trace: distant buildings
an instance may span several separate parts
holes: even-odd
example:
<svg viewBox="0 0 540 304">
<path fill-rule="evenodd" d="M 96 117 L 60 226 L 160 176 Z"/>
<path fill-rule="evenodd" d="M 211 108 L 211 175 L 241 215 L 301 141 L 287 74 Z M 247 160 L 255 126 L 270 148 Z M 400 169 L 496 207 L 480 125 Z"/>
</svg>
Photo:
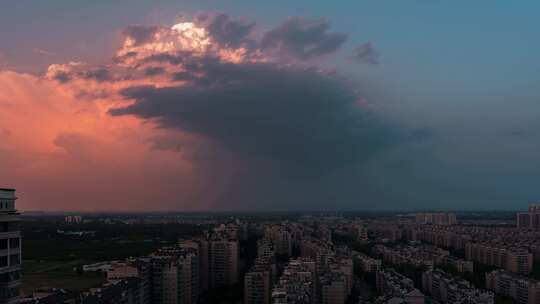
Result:
<svg viewBox="0 0 540 304">
<path fill-rule="evenodd" d="M 410 279 L 392 269 L 387 269 L 376 272 L 376 285 L 377 291 L 381 296 L 377 299 L 377 303 L 396 303 L 419 304 L 425 304 L 425 297 L 419 290 L 414 287 L 414 282 Z"/>
<path fill-rule="evenodd" d="M 81 304 L 92 303 L 151 304 L 193 304 L 198 302 L 201 292 L 209 288 L 219 287 L 236 284 L 238 280 L 238 244 L 236 238 L 237 232 L 232 225 L 225 227 L 221 226 L 199 238 L 182 240 L 176 245 L 162 248 L 148 256 L 122 261 L 103 262 L 83 266 L 83 271 L 101 271 L 107 274 L 108 283 L 96 289 L 92 289 L 83 295 Z M 269 300 L 271 287 L 267 286 Z M 96 300 L 92 302 L 85 301 L 87 298 Z M 53 293 L 52 297 L 56 297 L 58 293 Z M 100 299 L 110 299 L 106 301 Z"/>
<path fill-rule="evenodd" d="M 525 229 L 540 230 L 540 204 L 530 204 L 528 208 L 528 212 L 517 212 L 517 227 L 521 229 Z"/>
<path fill-rule="evenodd" d="M 187 304 L 196 303 L 199 295 L 199 265 L 197 252 L 193 249 L 178 247 L 162 248 L 151 256 L 152 270 L 152 303 L 173 304 Z"/>
<path fill-rule="evenodd" d="M 21 262 L 22 258 L 21 239 L 21 235 L 18 224 L 19 220 L 18 214 L 15 208 L 15 202 L 16 198 L 14 189 L 10 189 L 0 188 L 0 304 L 6 304 L 17 303 L 19 296 L 19 287 L 21 283 Z"/>
<path fill-rule="evenodd" d="M 320 276 L 318 279 L 318 289 L 320 289 L 320 298 L 319 303 L 324 304 L 344 304 L 347 299 L 348 294 L 347 289 L 347 279 L 345 275 L 341 272 L 330 272 Z"/>
<path fill-rule="evenodd" d="M 272 304 L 312 304 L 315 298 L 315 262 L 310 259 L 302 258 L 295 260 L 291 260 L 285 269 L 277 284 L 272 291 Z"/>
<path fill-rule="evenodd" d="M 275 265 L 271 260 L 263 257 L 257 259 L 254 266 L 245 274 L 244 281 L 244 304 L 271 304 L 271 293 L 274 283 L 276 270 Z"/>
<path fill-rule="evenodd" d="M 373 249 L 374 254 L 381 257 L 384 261 L 393 265 L 404 265 L 402 264 L 412 265 L 416 267 L 423 267 L 427 269 L 432 269 L 436 266 L 449 266 L 459 272 L 473 272 L 474 262 L 457 258 L 451 255 L 449 251 L 443 249 L 432 245 L 413 243 L 409 245 L 400 245 L 389 247 L 382 245 L 376 245 Z"/>
<path fill-rule="evenodd" d="M 276 279 L 275 250 L 273 241 L 267 237 L 263 237 L 257 241 L 257 257 L 253 266 L 244 276 L 244 304 L 271 304 L 271 293 Z"/>
<path fill-rule="evenodd" d="M 78 224 L 83 222 L 83 220 L 81 216 L 73 215 L 68 215 L 70 216 L 66 216 L 64 219 L 65 222 L 71 224 Z"/>
<path fill-rule="evenodd" d="M 483 290 L 476 289 L 467 281 L 449 274 L 440 270 L 430 270 L 423 273 L 422 278 L 422 287 L 423 291 L 430 295 L 433 299 L 439 303 L 473 304 L 494 304 L 494 297 L 493 293 Z"/>
<path fill-rule="evenodd" d="M 275 225 L 267 228 L 265 232 L 265 237 L 273 241 L 275 246 L 275 250 L 276 254 L 290 257 L 292 254 L 292 234 L 287 229 L 284 225 Z"/>
<path fill-rule="evenodd" d="M 237 285 L 240 273 L 243 273 L 244 304 L 345 304 L 353 290 L 363 292 L 365 285 L 355 280 L 353 269 L 368 274 L 362 277 L 371 284 L 374 278 L 379 297 L 373 299 L 369 293 L 359 301 L 374 304 L 422 304 L 426 302 L 437 304 L 493 304 L 495 293 L 478 289 L 453 274 L 473 271 L 474 263 L 489 265 L 505 269 L 486 273 L 486 287 L 498 294 L 513 298 L 515 303 L 522 304 L 540 303 L 540 283 L 519 275 L 531 273 L 534 251 L 540 258 L 540 231 L 517 229 L 513 227 L 497 227 L 473 225 L 455 225 L 455 215 L 446 213 L 425 213 L 417 215 L 418 223 L 412 223 L 409 216 L 395 220 L 381 219 L 360 221 L 333 217 L 303 217 L 299 222 L 270 220 L 241 225 L 239 221 L 215 222 L 216 228 L 201 235 L 161 249 L 146 257 L 85 265 L 83 271 L 101 271 L 106 273 L 108 282 L 102 286 L 88 290 L 72 303 L 61 300 L 69 296 L 68 292 L 56 290 L 44 293 L 52 302 L 36 298 L 34 303 L 104 304 L 109 303 L 134 304 L 196 304 L 204 290 Z M 239 238 L 247 238 L 248 228 L 257 238 L 257 258 L 251 263 L 255 249 L 251 239 L 243 254 L 244 260 L 239 262 Z M 348 246 L 337 246 L 346 243 L 364 253 L 371 248 L 371 256 L 351 250 Z M 385 266 L 390 265 L 403 270 L 403 274 L 383 266 L 383 260 Z M 239 271 L 240 265 L 253 265 L 244 273 Z M 214 299 L 214 294 L 210 293 L 201 301 Z M 466 259 L 453 256 L 451 252 L 457 255 L 464 253 Z M 529 210 L 539 213 L 540 205 Z M 366 242 L 368 231 L 372 241 Z M 436 269 L 442 266 L 447 272 Z M 12 248 L 9 241 L 6 250 Z M 410 279 L 402 274 L 412 275 Z M 278 269 L 283 273 L 278 277 Z"/>
<path fill-rule="evenodd" d="M 374 273 L 378 272 L 381 268 L 382 261 L 379 259 L 375 259 L 371 257 L 361 253 L 355 253 L 354 256 L 355 268 L 357 268 L 366 273 Z"/>
<path fill-rule="evenodd" d="M 209 284 L 210 288 L 214 288 L 224 286 L 236 284 L 238 281 L 238 242 L 235 240 L 213 238 L 208 240 L 209 244 Z"/>
<path fill-rule="evenodd" d="M 417 224 L 423 224 L 444 225 L 453 225 L 457 222 L 455 213 L 417 213 L 415 216 L 415 220 Z"/>
<path fill-rule="evenodd" d="M 290 261 L 272 292 L 272 303 L 277 304 L 301 303 L 320 304 L 344 304 L 351 293 L 353 282 L 353 255 L 351 250 L 345 247 L 339 247 L 335 248 L 330 244 L 325 241 L 317 242 L 313 240 L 309 242 L 303 242 L 310 249 L 302 251 L 303 257 Z"/>
<path fill-rule="evenodd" d="M 88 291 L 83 293 L 80 297 L 80 304 L 100 304 L 111 303 L 134 304 L 145 304 L 144 300 L 141 296 L 140 291 L 140 287 L 141 281 L 135 278 L 127 278 L 120 280 L 110 280 L 105 284 L 97 288 L 92 288 Z"/>
<path fill-rule="evenodd" d="M 510 247 L 506 247 L 488 242 L 476 243 L 471 242 L 466 244 L 465 249 L 465 253 L 466 259 L 475 261 L 487 265 L 503 268 L 511 272 L 523 274 L 528 274 L 532 271 L 533 261 L 533 255 L 526 248 Z"/>
<path fill-rule="evenodd" d="M 540 303 L 540 282 L 523 276 L 518 275 L 502 270 L 496 270 L 486 274 L 486 288 L 493 291 L 498 294 L 512 298 L 517 304 L 533 304 Z"/>
<path fill-rule="evenodd" d="M 207 232 L 204 237 L 197 238 L 192 241 L 193 247 L 196 242 L 196 244 L 199 260 L 200 284 L 201 291 L 213 288 L 236 284 L 238 281 L 238 258 L 239 252 L 237 236 L 239 231 L 232 225 L 227 226 L 223 225 L 210 232 Z"/>
</svg>

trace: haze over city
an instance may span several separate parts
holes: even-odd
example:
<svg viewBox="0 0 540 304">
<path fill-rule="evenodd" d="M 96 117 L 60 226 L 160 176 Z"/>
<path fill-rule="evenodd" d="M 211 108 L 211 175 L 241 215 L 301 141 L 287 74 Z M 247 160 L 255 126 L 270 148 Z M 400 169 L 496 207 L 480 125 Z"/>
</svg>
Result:
<svg viewBox="0 0 540 304">
<path fill-rule="evenodd" d="M 537 22 L 540 3 L 531 1 L 271 1 L 56 1 L 1 1 L 0 6 L 0 187 L 17 188 L 19 210 L 135 211 L 217 211 L 372 210 L 518 210 L 538 199 L 539 137 L 539 29 Z"/>
</svg>

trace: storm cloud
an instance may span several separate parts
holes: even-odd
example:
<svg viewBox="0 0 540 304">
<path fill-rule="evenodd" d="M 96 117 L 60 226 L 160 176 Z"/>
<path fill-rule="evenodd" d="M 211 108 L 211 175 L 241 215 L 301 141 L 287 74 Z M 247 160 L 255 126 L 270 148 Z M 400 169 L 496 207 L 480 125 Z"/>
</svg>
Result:
<svg viewBox="0 0 540 304">
<path fill-rule="evenodd" d="M 213 16 L 203 15 L 199 16 L 198 19 L 199 23 L 203 24 L 206 29 L 214 39 L 221 45 L 227 47 L 237 47 L 246 44 L 254 44 L 253 40 L 249 39 L 249 35 L 255 26 L 255 23 L 242 21 L 233 19 L 227 15 L 221 13 Z"/>
<path fill-rule="evenodd" d="M 356 47 L 353 51 L 352 60 L 358 63 L 377 64 L 379 64 L 379 59 L 380 55 L 378 51 L 374 48 L 371 42 L 367 42 Z"/>
<path fill-rule="evenodd" d="M 154 34 L 159 30 L 159 26 L 132 25 L 125 28 L 122 32 L 124 35 L 134 40 L 134 45 L 140 45 L 151 40 Z"/>
<path fill-rule="evenodd" d="M 396 138 L 397 132 L 374 114 L 358 104 L 358 96 L 354 86 L 335 76 L 327 75 L 315 69 L 285 66 L 265 63 L 247 63 L 235 64 L 222 62 L 215 58 L 199 59 L 199 65 L 193 65 L 193 69 L 183 73 L 189 77 L 190 85 L 162 88 L 148 86 L 128 88 L 122 91 L 122 95 L 136 102 L 126 107 L 113 109 L 110 113 L 114 115 L 132 115 L 145 119 L 154 119 L 163 128 L 173 128 L 211 138 L 230 150 L 236 151 L 241 159 L 242 155 L 276 161 L 296 169 L 317 172 L 332 170 L 368 158 L 375 152 L 391 144 Z"/>
<path fill-rule="evenodd" d="M 289 19 L 279 26 L 265 33 L 262 42 L 262 47 L 266 49 L 276 49 L 283 53 L 287 54 L 300 59 L 308 59 L 319 56 L 333 53 L 347 40 L 347 33 L 329 32 L 330 26 L 328 22 L 323 19 L 307 19 L 299 17 L 295 17 Z"/>
</svg>

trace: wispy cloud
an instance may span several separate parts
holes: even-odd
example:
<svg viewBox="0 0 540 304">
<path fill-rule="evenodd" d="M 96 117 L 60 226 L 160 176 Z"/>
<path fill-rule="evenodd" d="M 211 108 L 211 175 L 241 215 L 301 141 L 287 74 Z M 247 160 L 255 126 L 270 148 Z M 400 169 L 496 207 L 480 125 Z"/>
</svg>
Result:
<svg viewBox="0 0 540 304">
<path fill-rule="evenodd" d="M 55 56 L 56 54 L 56 53 L 42 49 L 38 48 L 34 48 L 33 51 L 35 53 L 42 55 L 51 56 Z"/>
<path fill-rule="evenodd" d="M 372 64 L 374 65 L 379 64 L 379 60 L 380 56 L 379 52 L 374 48 L 371 42 L 367 42 L 358 46 L 353 50 L 353 54 L 351 58 L 354 61 L 358 63 Z"/>
</svg>

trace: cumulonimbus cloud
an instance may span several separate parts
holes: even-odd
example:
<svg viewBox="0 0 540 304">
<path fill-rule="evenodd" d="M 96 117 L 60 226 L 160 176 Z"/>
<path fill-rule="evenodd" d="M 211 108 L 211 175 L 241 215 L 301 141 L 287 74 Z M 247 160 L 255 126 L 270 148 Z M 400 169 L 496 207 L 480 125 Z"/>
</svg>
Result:
<svg viewBox="0 0 540 304">
<path fill-rule="evenodd" d="M 336 51 L 347 39 L 347 34 L 343 33 L 329 31 L 330 27 L 329 23 L 323 19 L 315 20 L 296 17 L 288 20 L 276 28 L 266 32 L 262 40 L 262 47 L 266 49 L 270 49 L 274 48 L 285 54 L 302 59 L 309 59 L 318 56 L 330 54 Z"/>
<path fill-rule="evenodd" d="M 188 184 L 195 192 L 179 194 L 181 198 L 208 202 L 228 198 L 239 200 L 255 194 L 255 189 L 269 189 L 281 176 L 275 172 L 310 178 L 329 175 L 336 171 L 368 160 L 374 153 L 390 146 L 398 140 L 400 131 L 361 103 L 362 95 L 353 82 L 313 64 L 310 59 L 333 55 L 345 42 L 348 35 L 331 31 L 328 21 L 292 18 L 257 37 L 254 23 L 235 19 L 223 14 L 213 14 L 194 18 L 171 26 L 128 26 L 123 32 L 125 40 L 112 61 L 96 66 L 75 62 L 51 65 L 43 79 L 47 86 L 67 102 L 65 109 L 84 117 L 80 120 L 69 120 L 69 125 L 56 125 L 46 137 L 54 153 L 66 153 L 62 157 L 85 166 L 102 163 L 112 168 L 116 157 L 123 157 L 122 170 L 127 161 L 143 161 L 146 165 L 134 166 L 157 180 Z M 285 197 L 294 185 L 287 185 L 275 194 Z M 244 182 L 258 183 L 245 192 Z M 159 171 L 149 167 L 169 168 L 159 177 Z M 47 123 L 53 124 L 54 114 L 50 114 Z M 109 149 L 100 149 L 100 145 L 109 145 Z M 140 184 L 130 178 L 130 185 Z M 65 112 L 57 117 L 70 117 Z M 168 200 L 168 208 L 175 203 Z M 116 132 L 107 132 L 108 126 Z M 85 98 L 85 102 L 73 102 Z M 176 167 L 180 173 L 172 172 Z"/>
<path fill-rule="evenodd" d="M 202 14 L 197 17 L 197 22 L 203 26 L 209 33 L 214 40 L 221 45 L 227 47 L 238 47 L 248 45 L 253 46 L 254 40 L 250 39 L 250 35 L 255 26 L 255 23 L 238 20 L 236 20 L 225 14 L 220 13 L 212 15 Z"/>
<path fill-rule="evenodd" d="M 326 75 L 316 70 L 263 63 L 247 63 L 235 64 L 212 59 L 199 59 L 200 66 L 186 73 L 200 76 L 192 76 L 186 84 L 172 87 L 158 88 L 150 86 L 126 88 L 120 93 L 135 102 L 131 105 L 111 110 L 112 115 L 134 115 L 141 118 L 156 120 L 161 128 L 174 128 L 208 137 L 239 153 L 282 162 L 287 166 L 308 169 L 330 169 L 349 164 L 366 158 L 376 151 L 393 142 L 396 135 L 388 125 L 357 103 L 357 94 L 351 86 L 334 76 Z"/>
<path fill-rule="evenodd" d="M 355 48 L 354 48 L 352 57 L 350 58 L 355 62 L 360 63 L 375 64 L 373 65 L 379 64 L 379 59 L 380 55 L 378 51 L 374 48 L 371 42 L 367 42 L 360 45 Z"/>
</svg>

